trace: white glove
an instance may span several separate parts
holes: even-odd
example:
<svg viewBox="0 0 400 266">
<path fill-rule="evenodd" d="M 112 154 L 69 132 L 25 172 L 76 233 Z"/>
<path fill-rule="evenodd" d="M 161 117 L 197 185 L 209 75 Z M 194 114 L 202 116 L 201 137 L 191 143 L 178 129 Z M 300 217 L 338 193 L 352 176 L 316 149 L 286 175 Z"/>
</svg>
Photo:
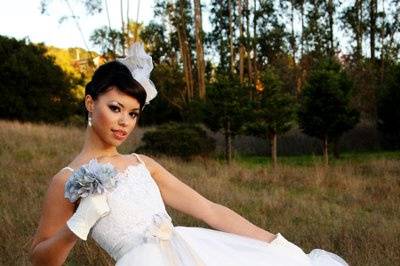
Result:
<svg viewBox="0 0 400 266">
<path fill-rule="evenodd" d="M 285 238 L 279 233 L 277 233 L 276 238 L 270 242 L 270 246 L 273 246 L 281 249 L 282 248 L 286 250 L 291 253 L 296 253 L 305 254 L 301 248 L 289 241 Z"/>
<path fill-rule="evenodd" d="M 102 194 L 92 194 L 82 199 L 76 211 L 72 217 L 67 221 L 67 225 L 72 232 L 76 235 L 83 240 L 87 240 L 87 236 L 91 228 L 96 222 L 99 218 L 106 216 L 110 211 L 107 201 L 106 195 Z"/>
</svg>

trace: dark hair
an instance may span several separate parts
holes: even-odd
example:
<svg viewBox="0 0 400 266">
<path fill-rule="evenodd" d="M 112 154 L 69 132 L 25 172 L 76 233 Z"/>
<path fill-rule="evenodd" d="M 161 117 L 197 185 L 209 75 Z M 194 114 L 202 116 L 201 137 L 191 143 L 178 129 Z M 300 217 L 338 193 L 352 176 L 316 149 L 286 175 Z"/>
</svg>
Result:
<svg viewBox="0 0 400 266">
<path fill-rule="evenodd" d="M 139 102 L 140 106 L 140 114 L 142 110 L 147 96 L 146 92 L 139 82 L 133 78 L 131 73 L 127 67 L 120 62 L 116 61 L 111 61 L 100 66 L 94 73 L 90 82 L 86 85 L 85 90 L 85 96 L 90 94 L 94 101 L 102 94 L 106 93 L 108 91 L 114 86 L 118 88 L 121 91 L 135 98 Z M 87 118 L 88 113 L 85 108 L 86 118 Z"/>
</svg>

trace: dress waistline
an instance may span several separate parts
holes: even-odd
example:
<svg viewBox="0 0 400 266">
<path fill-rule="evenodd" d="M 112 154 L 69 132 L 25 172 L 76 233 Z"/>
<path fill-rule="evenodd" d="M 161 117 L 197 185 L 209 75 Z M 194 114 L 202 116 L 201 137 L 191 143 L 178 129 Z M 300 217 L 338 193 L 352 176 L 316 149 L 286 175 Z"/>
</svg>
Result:
<svg viewBox="0 0 400 266">
<path fill-rule="evenodd" d="M 114 248 L 114 252 L 112 252 L 113 258 L 117 261 L 140 245 L 147 243 L 153 243 L 159 246 L 162 255 L 166 266 L 181 266 L 188 265 L 188 261 L 192 266 L 205 266 L 204 262 L 200 258 L 186 240 L 176 231 L 170 219 L 155 219 L 153 223 L 149 226 L 143 235 L 143 237 L 138 238 L 137 235 L 135 237 L 131 236 L 131 237 L 128 236 L 124 238 L 119 245 Z"/>
</svg>

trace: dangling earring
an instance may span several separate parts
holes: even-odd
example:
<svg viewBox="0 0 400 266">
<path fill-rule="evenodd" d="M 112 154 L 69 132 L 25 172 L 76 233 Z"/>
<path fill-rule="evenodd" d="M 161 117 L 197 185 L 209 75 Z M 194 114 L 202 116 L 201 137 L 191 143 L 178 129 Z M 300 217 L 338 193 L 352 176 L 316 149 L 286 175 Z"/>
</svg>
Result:
<svg viewBox="0 0 400 266">
<path fill-rule="evenodd" d="M 91 116 L 88 116 L 88 126 L 91 127 L 92 125 L 92 120 Z"/>
</svg>

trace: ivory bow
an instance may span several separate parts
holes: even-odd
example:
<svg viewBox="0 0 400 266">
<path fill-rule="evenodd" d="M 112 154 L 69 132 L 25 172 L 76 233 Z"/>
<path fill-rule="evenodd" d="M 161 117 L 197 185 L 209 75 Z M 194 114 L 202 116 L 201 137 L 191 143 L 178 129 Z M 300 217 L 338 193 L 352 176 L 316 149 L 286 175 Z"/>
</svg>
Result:
<svg viewBox="0 0 400 266">
<path fill-rule="evenodd" d="M 157 237 L 159 240 L 160 247 L 163 252 L 166 256 L 166 260 L 167 260 L 170 266 L 180 266 L 184 265 L 177 255 L 172 245 L 172 237 L 174 236 L 176 237 L 176 241 L 180 241 L 181 243 L 189 254 L 188 254 L 193 260 L 195 266 L 205 266 L 205 265 L 195 252 L 185 240 L 177 233 L 174 234 L 174 227 L 170 220 L 165 219 L 160 222 L 156 223 L 154 227 L 150 231 L 150 233 L 153 237 Z M 185 252 L 182 249 L 181 252 Z"/>
</svg>

